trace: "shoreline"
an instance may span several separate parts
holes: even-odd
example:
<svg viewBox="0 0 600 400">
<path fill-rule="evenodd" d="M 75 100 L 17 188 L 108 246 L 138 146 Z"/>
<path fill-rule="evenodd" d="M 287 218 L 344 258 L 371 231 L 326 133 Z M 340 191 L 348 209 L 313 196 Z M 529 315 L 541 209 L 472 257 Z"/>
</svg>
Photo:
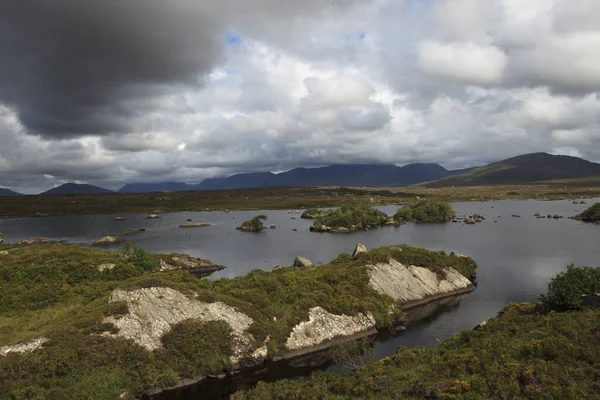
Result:
<svg viewBox="0 0 600 400">
<path fill-rule="evenodd" d="M 380 335 L 384 336 L 394 330 L 398 332 L 397 328 L 404 327 L 401 331 L 406 329 L 412 325 L 446 307 L 442 300 L 450 299 L 454 299 L 458 301 L 465 295 L 475 290 L 476 286 L 472 284 L 466 288 L 427 297 L 420 300 L 410 302 L 399 305 L 402 310 L 408 312 L 417 310 L 421 307 L 427 306 L 439 301 L 439 304 L 435 308 L 428 310 L 415 321 L 407 324 L 407 320 L 390 329 L 390 331 L 378 331 L 376 327 L 370 328 L 352 335 L 331 339 L 314 346 L 287 352 L 264 361 L 259 365 L 247 368 L 238 368 L 218 376 L 208 376 L 196 379 L 191 379 L 183 380 L 181 384 L 161 389 L 157 389 L 145 394 L 143 398 L 151 399 L 153 396 L 164 395 L 189 388 L 201 384 L 207 383 L 211 380 L 221 380 L 231 378 L 237 375 L 266 373 L 269 369 L 274 367 L 278 364 L 284 363 L 288 364 L 303 359 L 309 360 L 316 359 L 319 354 L 323 354 L 335 344 L 346 341 L 351 341 L 366 338 L 376 337 Z M 325 365 L 329 361 L 325 360 L 316 364 L 314 370 L 318 369 L 317 365 Z"/>
</svg>

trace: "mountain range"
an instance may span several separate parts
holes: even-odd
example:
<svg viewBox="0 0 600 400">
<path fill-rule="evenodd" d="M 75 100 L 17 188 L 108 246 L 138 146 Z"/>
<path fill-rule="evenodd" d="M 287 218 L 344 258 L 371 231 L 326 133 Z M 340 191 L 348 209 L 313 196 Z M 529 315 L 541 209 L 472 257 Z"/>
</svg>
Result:
<svg viewBox="0 0 600 400">
<path fill-rule="evenodd" d="M 209 178 L 196 185 L 189 185 L 184 183 L 168 182 L 161 184 L 152 183 L 148 184 L 139 183 L 125 185 L 118 191 L 122 193 L 133 193 L 172 190 L 178 191 L 187 190 L 217 190 L 268 187 L 296 187 L 319 186 L 406 186 L 426 181 L 435 180 L 453 174 L 438 164 L 411 164 L 401 167 L 385 164 L 341 164 L 317 168 L 297 168 L 289 171 L 276 174 L 269 172 L 246 173 L 233 175 L 225 178 Z"/>
<path fill-rule="evenodd" d="M 458 170 L 448 170 L 438 164 L 417 163 L 405 165 L 401 167 L 389 164 L 339 164 L 316 168 L 298 168 L 280 173 L 263 172 L 243 173 L 221 178 L 209 178 L 197 184 L 189 184 L 180 182 L 134 183 L 124 185 L 118 193 L 145 193 L 170 191 L 217 190 L 269 187 L 349 186 L 385 187 L 419 185 L 431 187 L 503 184 L 522 184 L 564 179 L 600 178 L 600 164 L 575 157 L 542 153 L 532 153 L 511 158 L 480 167 Z M 114 193 L 113 191 L 92 185 L 68 183 L 41 194 L 99 194 Z M 0 196 L 17 196 L 21 194 L 0 187 Z"/>
</svg>

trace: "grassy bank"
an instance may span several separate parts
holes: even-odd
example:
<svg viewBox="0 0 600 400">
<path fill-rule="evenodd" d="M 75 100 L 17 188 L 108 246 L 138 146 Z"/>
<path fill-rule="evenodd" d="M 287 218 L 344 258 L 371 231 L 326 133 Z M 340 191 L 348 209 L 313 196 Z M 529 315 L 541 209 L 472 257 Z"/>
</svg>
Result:
<svg viewBox="0 0 600 400">
<path fill-rule="evenodd" d="M 520 304 L 511 303 L 502 310 L 499 315 L 477 330 L 469 331 L 450 337 L 436 348 L 399 348 L 395 355 L 366 365 L 358 372 L 342 375 L 316 373 L 310 381 L 299 380 L 259 383 L 255 389 L 234 395 L 232 399 L 344 399 L 348 398 L 383 399 L 507 399 L 514 398 L 537 399 L 600 399 L 600 308 L 581 308 L 581 293 L 600 288 L 600 269 L 570 267 L 568 271 L 558 276 L 549 286 L 549 293 L 537 304 L 524 303 Z"/>
<path fill-rule="evenodd" d="M 374 205 L 397 204 L 408 202 L 413 203 L 420 199 L 451 202 L 499 200 L 506 199 L 572 199 L 600 197 L 600 186 L 561 182 L 562 183 L 531 185 L 509 185 L 433 188 L 421 187 L 387 188 L 348 188 L 332 187 L 310 188 L 276 188 L 211 191 L 177 192 L 141 194 L 59 195 L 8 197 L 0 197 L 0 218 L 19 217 L 41 215 L 97 214 L 152 213 L 158 210 L 168 212 L 214 210 L 233 210 L 300 209 L 330 207 L 337 207 L 368 202 Z"/>
<path fill-rule="evenodd" d="M 390 308 L 395 301 L 370 289 L 366 265 L 393 257 L 402 262 L 428 267 L 434 270 L 444 267 L 453 267 L 469 277 L 477 265 L 471 259 L 405 246 L 394 246 L 373 250 L 355 260 L 343 253 L 330 263 L 319 267 L 301 268 L 286 267 L 272 272 L 256 270 L 243 277 L 213 281 L 195 279 L 188 271 L 156 272 L 160 257 L 138 249 L 127 254 L 110 252 L 81 246 L 43 245 L 30 246 L 3 244 L 0 248 L 0 266 L 0 347 L 42 337 L 50 339 L 41 349 L 25 354 L 10 353 L 5 357 L 0 356 L 1 399 L 132 398 L 152 389 L 178 384 L 181 378 L 193 378 L 210 373 L 219 373 L 230 368 L 232 337 L 229 327 L 219 322 L 183 321 L 162 339 L 163 348 L 150 352 L 128 340 L 111 338 L 103 335 L 108 332 L 115 333 L 116 326 L 102 322 L 105 316 L 120 316 L 128 312 L 127 304 L 107 302 L 114 289 L 133 289 L 153 287 L 170 287 L 199 300 L 209 302 L 222 301 L 255 320 L 248 330 L 255 339 L 254 347 L 259 347 L 268 335 L 270 356 L 280 352 L 293 327 L 307 318 L 309 309 L 319 305 L 334 314 L 355 315 L 360 312 L 372 312 L 379 328 L 391 327 L 403 317 L 398 308 Z M 98 265 L 114 263 L 114 268 L 98 271 Z"/>
<path fill-rule="evenodd" d="M 585 222 L 600 223 L 600 203 L 596 203 L 582 213 L 574 217 L 573 218 L 573 219 L 578 220 Z"/>
</svg>

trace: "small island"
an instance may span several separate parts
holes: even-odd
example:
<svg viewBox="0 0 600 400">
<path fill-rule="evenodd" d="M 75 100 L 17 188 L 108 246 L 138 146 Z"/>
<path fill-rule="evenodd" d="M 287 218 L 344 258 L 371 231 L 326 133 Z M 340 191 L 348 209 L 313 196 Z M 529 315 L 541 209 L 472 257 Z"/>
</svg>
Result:
<svg viewBox="0 0 600 400">
<path fill-rule="evenodd" d="M 445 202 L 436 202 L 422 201 L 412 205 L 408 205 L 399 209 L 393 217 L 396 222 L 401 223 L 413 222 L 418 223 L 444 223 L 452 221 L 455 217 L 457 215 L 451 205 Z"/>
<path fill-rule="evenodd" d="M 590 207 L 580 214 L 572 218 L 572 219 L 592 223 L 600 223 L 600 203 L 596 203 Z"/>
<path fill-rule="evenodd" d="M 187 228 L 202 227 L 206 227 L 210 226 L 210 224 L 205 222 L 200 222 L 186 221 L 186 222 L 178 226 L 181 228 Z"/>
<path fill-rule="evenodd" d="M 240 226 L 235 229 L 240 230 L 244 232 L 260 232 L 264 230 L 264 226 L 262 222 L 262 220 L 266 220 L 267 216 L 263 215 L 260 215 L 256 216 L 250 220 L 246 221 Z"/>
<path fill-rule="evenodd" d="M 372 228 L 394 223 L 384 212 L 380 211 L 368 204 L 364 203 L 358 205 L 344 206 L 338 209 L 326 211 L 320 214 L 316 219 L 310 230 L 314 232 L 324 232 L 345 233 L 371 229 Z"/>
</svg>

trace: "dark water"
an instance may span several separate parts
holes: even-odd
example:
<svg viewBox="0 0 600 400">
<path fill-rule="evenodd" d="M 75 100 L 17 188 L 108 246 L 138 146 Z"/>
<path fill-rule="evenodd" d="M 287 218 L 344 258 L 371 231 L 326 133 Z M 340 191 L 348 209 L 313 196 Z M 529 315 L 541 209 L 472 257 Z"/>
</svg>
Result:
<svg viewBox="0 0 600 400">
<path fill-rule="evenodd" d="M 210 278 L 232 277 L 244 274 L 253 269 L 270 269 L 277 265 L 290 265 L 297 255 L 302 255 L 316 263 L 326 263 L 342 252 L 351 252 L 358 241 L 370 248 L 400 243 L 469 255 L 478 262 L 478 288 L 462 300 L 460 305 L 434 318 L 412 327 L 402 335 L 377 342 L 375 350 L 377 358 L 393 354 L 398 346 L 433 346 L 445 337 L 473 327 L 479 323 L 492 317 L 509 302 L 535 301 L 539 293 L 544 292 L 549 280 L 569 264 L 596 266 L 600 265 L 600 225 L 583 223 L 567 219 L 536 219 L 532 214 L 559 214 L 568 218 L 586 209 L 593 201 L 589 199 L 587 205 L 576 205 L 569 201 L 556 201 L 548 202 L 529 200 L 453 204 L 457 214 L 482 214 L 487 218 L 483 223 L 475 225 L 454 224 L 434 225 L 422 225 L 412 224 L 344 235 L 312 233 L 308 231 L 311 221 L 302 220 L 299 213 L 286 211 L 242 212 L 193 212 L 165 214 L 159 220 L 146 220 L 144 215 L 120 215 L 128 219 L 123 222 L 113 221 L 114 215 L 92 215 L 0 220 L 0 230 L 8 242 L 21 240 L 32 236 L 45 236 L 57 239 L 65 238 L 72 242 L 91 242 L 107 234 L 118 234 L 129 228 L 146 228 L 146 232 L 139 235 L 127 237 L 128 241 L 153 252 L 180 252 L 207 259 L 227 266 L 226 270 L 217 273 Z M 265 225 L 276 224 L 278 229 L 255 234 L 236 231 L 235 227 L 261 212 L 269 217 Z M 212 227 L 183 229 L 177 227 L 188 218 L 211 223 Z M 392 214 L 398 207 L 381 207 L 383 211 Z M 521 218 L 510 217 L 520 213 Z"/>
</svg>

